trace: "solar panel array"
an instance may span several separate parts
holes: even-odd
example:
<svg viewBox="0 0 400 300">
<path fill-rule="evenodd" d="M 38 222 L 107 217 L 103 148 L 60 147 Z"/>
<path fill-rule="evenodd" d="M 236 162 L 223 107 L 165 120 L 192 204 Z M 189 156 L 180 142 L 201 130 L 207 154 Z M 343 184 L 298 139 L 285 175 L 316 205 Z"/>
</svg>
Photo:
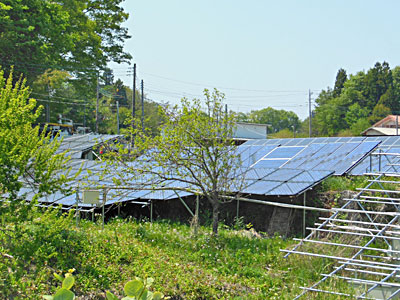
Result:
<svg viewBox="0 0 400 300">
<path fill-rule="evenodd" d="M 331 175 L 351 174 L 370 161 L 366 158 L 377 146 L 388 151 L 395 150 L 394 143 L 400 142 L 400 139 L 391 139 L 354 137 L 352 138 L 319 138 L 251 140 L 237 147 L 236 152 L 241 159 L 244 177 L 242 186 L 235 188 L 245 194 L 271 196 L 291 196 L 300 194 Z M 83 136 L 73 136 L 64 140 L 59 151 L 66 151 L 79 154 L 70 163 L 72 173 L 76 173 L 81 169 L 81 173 L 71 185 L 83 188 L 92 186 L 114 186 L 114 178 L 123 171 L 122 167 L 106 174 L 104 170 L 108 168 L 104 162 L 79 159 L 82 152 L 92 148 L 96 143 L 114 139 L 118 137 L 110 135 L 105 136 L 85 135 Z M 115 203 L 139 200 L 168 200 L 191 195 L 188 191 L 167 190 L 172 187 L 186 188 L 185 184 L 179 181 L 164 182 L 164 186 L 158 186 L 166 190 L 151 190 L 151 186 L 144 184 L 147 178 L 143 177 L 140 179 L 132 177 L 124 182 L 133 189 L 109 190 L 107 197 L 107 205 Z M 72 206 L 76 204 L 77 195 L 64 195 L 59 192 L 39 199 L 42 204 L 61 204 L 65 206 Z M 27 200 L 32 199 L 34 193 L 24 188 L 20 193 L 27 193 Z M 91 206 L 80 203 L 80 207 Z M 381 140 L 384 140 L 380 146 Z"/>
<path fill-rule="evenodd" d="M 344 175 L 379 145 L 380 141 L 365 141 L 359 138 L 317 138 L 313 139 L 288 139 L 251 140 L 238 147 L 246 149 L 240 152 L 245 154 L 243 160 L 247 162 L 251 167 L 258 168 L 283 168 L 307 170 L 325 170 L 334 171 L 334 175 Z"/>
<path fill-rule="evenodd" d="M 240 192 L 247 194 L 273 196 L 288 196 L 301 194 L 303 192 L 332 174 L 332 171 L 312 171 L 287 169 L 243 168 L 243 182 L 240 186 Z M 150 185 L 142 185 L 143 181 L 134 178 L 126 181 L 125 185 L 131 186 L 132 190 L 120 189 L 113 189 L 108 192 L 106 205 L 123 202 L 146 200 L 169 200 L 192 195 L 187 191 L 169 190 L 167 188 L 187 187 L 187 184 L 177 181 L 165 182 L 161 187 L 167 190 L 151 190 Z M 71 174 L 76 174 L 81 168 L 81 172 L 77 177 L 70 185 L 75 187 L 79 186 L 81 190 L 85 188 L 96 186 L 114 186 L 113 179 L 118 176 L 113 172 L 106 174 L 103 171 L 108 167 L 104 162 L 77 159 L 70 160 Z M 93 205 L 81 203 L 80 200 L 81 194 L 64 195 L 60 192 L 39 198 L 39 202 L 43 205 L 61 205 L 69 207 L 73 207 L 78 201 L 80 207 L 90 207 Z M 28 188 L 22 188 L 20 195 L 26 194 L 26 199 L 31 200 L 35 194 Z"/>
<path fill-rule="evenodd" d="M 329 137 L 307 138 L 283 139 L 269 139 L 251 140 L 242 145 L 267 146 L 275 145 L 286 146 L 303 146 L 315 144 L 332 144 L 343 143 L 372 142 L 370 143 L 378 142 L 379 144 L 375 152 L 390 153 L 400 153 L 400 136 L 377 136 L 375 137 Z M 343 172 L 345 165 L 342 166 L 342 170 L 338 169 L 335 173 L 335 175 L 341 175 L 346 174 L 358 176 L 368 172 L 390 169 L 395 172 L 400 172 L 400 167 L 389 165 L 393 162 L 390 156 L 373 156 L 372 159 L 363 157 L 363 159 L 361 160 L 350 169 Z M 346 158 L 352 161 L 357 160 L 357 152 L 358 150 L 362 151 L 360 147 L 355 153 L 354 151 L 355 156 L 350 155 Z"/>
<path fill-rule="evenodd" d="M 67 151 L 67 155 L 71 156 L 71 158 L 81 158 L 83 152 L 92 149 L 96 144 L 100 144 L 108 142 L 116 139 L 120 137 L 119 135 L 108 135 L 88 134 L 83 135 L 75 135 L 64 137 L 59 148 L 57 152 L 59 153 Z"/>
</svg>

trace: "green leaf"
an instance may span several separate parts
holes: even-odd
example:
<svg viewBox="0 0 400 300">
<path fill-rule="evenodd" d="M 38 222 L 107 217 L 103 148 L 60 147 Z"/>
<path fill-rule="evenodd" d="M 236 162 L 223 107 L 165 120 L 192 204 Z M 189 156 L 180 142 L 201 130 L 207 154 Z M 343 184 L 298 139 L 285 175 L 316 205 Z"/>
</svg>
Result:
<svg viewBox="0 0 400 300">
<path fill-rule="evenodd" d="M 161 300 L 163 298 L 163 294 L 159 292 L 154 292 L 153 295 L 153 300 Z"/>
<path fill-rule="evenodd" d="M 145 292 L 141 295 L 140 300 L 152 300 L 153 296 L 153 293 L 149 291 L 145 290 L 147 291 L 143 291 Z"/>
<path fill-rule="evenodd" d="M 115 295 L 108 291 L 107 290 L 106 295 L 107 300 L 119 300 Z"/>
<path fill-rule="evenodd" d="M 56 292 L 53 299 L 56 300 L 73 300 L 75 298 L 75 294 L 69 290 L 64 288 L 62 288 Z"/>
<path fill-rule="evenodd" d="M 130 297 L 128 296 L 121 299 L 122 300 L 137 300 L 137 298 L 135 297 Z"/>
<path fill-rule="evenodd" d="M 124 287 L 124 291 L 128 297 L 129 296 L 132 297 L 132 296 L 135 297 L 139 296 L 142 291 L 144 288 L 144 286 L 142 282 L 138 280 L 133 280 L 128 282 L 127 282 Z"/>
<path fill-rule="evenodd" d="M 54 277 L 58 280 L 62 282 L 64 278 L 60 275 L 56 273 L 53 273 Z"/>
<path fill-rule="evenodd" d="M 62 283 L 62 288 L 64 288 L 68 290 L 71 289 L 75 281 L 73 276 L 69 276 L 65 278 Z"/>
<path fill-rule="evenodd" d="M 151 286 L 154 281 L 154 279 L 150 277 L 146 279 L 146 288 L 149 288 Z"/>
<path fill-rule="evenodd" d="M 53 300 L 53 296 L 49 295 L 45 295 L 41 297 L 43 297 L 43 299 L 48 300 Z"/>
</svg>

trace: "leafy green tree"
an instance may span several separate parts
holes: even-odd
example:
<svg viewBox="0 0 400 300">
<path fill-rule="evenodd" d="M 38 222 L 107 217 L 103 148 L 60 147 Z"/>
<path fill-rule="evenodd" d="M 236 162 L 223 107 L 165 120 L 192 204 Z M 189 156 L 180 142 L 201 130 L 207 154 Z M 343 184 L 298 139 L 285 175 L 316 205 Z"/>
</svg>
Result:
<svg viewBox="0 0 400 300">
<path fill-rule="evenodd" d="M 333 91 L 333 96 L 336 97 L 340 96 L 341 93 L 343 88 L 344 88 L 344 84 L 347 80 L 347 74 L 345 70 L 341 68 L 342 69 L 339 69 L 337 74 Z"/>
<path fill-rule="evenodd" d="M 350 127 L 354 124 L 359 120 L 367 117 L 369 113 L 367 109 L 365 108 L 361 108 L 361 107 L 358 103 L 354 103 L 348 107 L 348 109 L 345 115 L 345 120 L 349 127 L 350 125 Z"/>
<path fill-rule="evenodd" d="M 384 95 L 388 88 L 392 86 L 393 80 L 392 73 L 390 69 L 389 64 L 386 62 L 381 63 L 377 62 L 374 67 L 370 69 L 367 73 L 365 77 L 365 84 L 362 90 L 364 95 L 368 101 L 366 106 L 371 110 L 377 105 L 382 95 Z"/>
<path fill-rule="evenodd" d="M 123 42 L 130 37 L 126 29 L 120 25 L 127 20 L 128 15 L 120 5 L 123 0 L 63 0 L 59 1 L 41 0 L 28 0 L 24 1 L 4 0 L 0 6 L 0 62 L 3 66 L 14 65 L 16 73 L 24 73 L 30 83 L 52 65 L 71 71 L 75 77 L 85 79 L 89 76 L 95 79 L 96 75 L 81 71 L 93 70 L 97 68 L 104 68 L 109 61 L 122 62 L 130 61 L 131 55 L 123 51 Z"/>
<path fill-rule="evenodd" d="M 326 135 L 335 135 L 344 130 L 349 129 L 354 133 L 366 129 L 366 118 L 373 123 L 386 116 L 391 113 L 400 112 L 400 70 L 398 67 L 391 70 L 387 62 L 379 63 L 378 61 L 375 66 L 366 72 L 362 71 L 348 77 L 341 68 L 338 72 L 334 89 L 329 89 L 322 91 L 316 100 L 317 103 L 314 127 L 319 134 Z"/>
<path fill-rule="evenodd" d="M 348 105 L 349 107 L 348 99 L 343 94 L 339 97 L 330 99 L 326 104 L 316 107 L 316 114 L 314 118 L 314 123 L 316 126 L 316 131 L 321 135 L 326 135 L 333 136 L 341 130 L 348 128 L 345 117 L 346 116 Z"/>
<path fill-rule="evenodd" d="M 368 119 L 366 118 L 361 118 L 356 121 L 356 122 L 352 124 L 350 129 L 352 133 L 354 136 L 358 136 L 361 135 L 361 131 L 362 132 L 370 127 L 370 123 Z"/>
<path fill-rule="evenodd" d="M 241 187 L 243 177 L 240 162 L 235 152 L 232 136 L 236 121 L 233 114 L 226 115 L 222 101 L 225 96 L 216 90 L 211 94 L 208 90 L 204 91 L 208 111 L 203 111 L 201 100 L 195 99 L 191 102 L 183 98 L 180 107 L 176 106 L 171 109 L 167 108 L 161 108 L 161 112 L 164 116 L 165 122 L 162 126 L 160 135 L 143 134 L 141 130 L 136 130 L 135 148 L 131 150 L 130 157 L 134 158 L 138 155 L 145 153 L 145 156 L 141 156 L 144 161 L 139 158 L 134 165 L 126 163 L 128 153 L 121 152 L 117 154 L 113 152 L 109 153 L 112 162 L 124 163 L 123 173 L 115 181 L 122 184 L 127 176 L 131 180 L 132 176 L 136 176 L 143 182 L 144 178 L 150 178 L 144 184 L 144 188 L 150 188 L 154 190 L 172 190 L 189 192 L 208 200 L 212 207 L 213 223 L 212 222 L 213 232 L 217 235 L 220 208 L 223 203 L 232 200 L 229 196 L 234 196 Z"/>
<path fill-rule="evenodd" d="M 282 110 L 277 110 L 271 107 L 263 108 L 265 109 L 251 111 L 247 119 L 249 123 L 268 124 L 272 126 L 267 130 L 271 133 L 276 133 L 283 129 L 288 129 L 292 130 L 293 126 L 296 128 L 300 128 L 300 121 L 298 117 L 294 112 Z"/>
<path fill-rule="evenodd" d="M 377 122 L 383 118 L 384 118 L 390 114 L 391 114 L 391 109 L 382 104 L 377 104 L 374 108 L 372 112 L 372 114 L 369 118 L 369 119 L 372 124 Z"/>
<path fill-rule="evenodd" d="M 4 77 L 4 72 L 0 70 L 0 190 L 4 197 L 9 198 L 11 208 L 19 201 L 15 201 L 24 197 L 19 194 L 24 182 L 33 188 L 37 192 L 37 196 L 59 190 L 66 181 L 66 177 L 57 173 L 64 167 L 66 160 L 63 154 L 57 154 L 56 152 L 60 142 L 56 139 L 51 141 L 49 136 L 45 137 L 44 133 L 39 134 L 39 127 L 32 126 L 41 113 L 42 107 L 37 107 L 35 99 L 29 98 L 29 91 L 22 79 L 17 80 L 14 86 L 12 72 L 7 80 Z M 3 208 L 9 204 L 3 203 Z"/>
</svg>

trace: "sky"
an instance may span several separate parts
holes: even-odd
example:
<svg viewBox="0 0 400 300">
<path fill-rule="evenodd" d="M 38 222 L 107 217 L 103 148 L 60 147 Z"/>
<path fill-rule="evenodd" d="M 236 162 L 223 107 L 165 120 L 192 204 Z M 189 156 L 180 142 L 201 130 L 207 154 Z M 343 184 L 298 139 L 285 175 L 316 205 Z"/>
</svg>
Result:
<svg viewBox="0 0 400 300">
<path fill-rule="evenodd" d="M 225 102 L 230 110 L 242 113 L 269 107 L 294 111 L 302 120 L 308 116 L 308 94 L 310 89 L 313 101 L 322 89 L 333 86 L 338 69 L 343 68 L 350 74 L 371 68 L 378 61 L 387 61 L 392 68 L 400 64 L 400 40 L 398 36 L 400 0 L 274 0 L 212 0 L 192 1 L 176 0 L 149 0 L 143 1 L 127 0 L 121 5 L 131 15 L 125 24 L 132 38 L 126 41 L 125 50 L 131 54 L 137 66 L 138 89 L 143 78 L 145 97 L 158 102 L 178 103 L 182 97 L 202 99 L 203 88 L 216 88 L 225 94 Z M 120 78 L 128 85 L 132 86 L 132 78 L 127 73 L 128 65 L 111 64 L 116 78 Z"/>
</svg>

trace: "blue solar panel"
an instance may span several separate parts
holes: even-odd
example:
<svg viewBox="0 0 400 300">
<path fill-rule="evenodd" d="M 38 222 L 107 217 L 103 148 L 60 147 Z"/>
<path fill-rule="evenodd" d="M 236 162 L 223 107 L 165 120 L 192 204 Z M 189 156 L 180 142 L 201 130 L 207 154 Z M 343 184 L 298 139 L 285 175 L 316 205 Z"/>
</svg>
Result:
<svg viewBox="0 0 400 300">
<path fill-rule="evenodd" d="M 382 140 L 382 145 L 385 146 L 389 146 L 393 145 L 398 144 L 399 137 L 397 136 L 389 136 L 391 137 L 386 137 L 383 139 Z"/>
<path fill-rule="evenodd" d="M 250 179 L 257 180 L 261 179 L 275 171 L 276 171 L 276 169 L 258 168 L 251 168 L 249 169 L 245 169 L 243 170 L 244 176 L 246 180 Z"/>
<path fill-rule="evenodd" d="M 272 181 L 287 181 L 291 180 L 305 171 L 301 170 L 280 168 L 282 169 L 278 169 L 274 172 L 266 176 L 263 180 Z"/>
<path fill-rule="evenodd" d="M 361 159 L 365 156 L 365 154 L 370 152 L 378 146 L 379 142 L 368 141 L 364 141 L 357 147 L 347 155 L 341 161 L 335 165 L 336 175 L 341 175 L 348 171 L 351 168 Z M 349 167 L 349 162 L 351 163 Z"/>
<path fill-rule="evenodd" d="M 276 187 L 276 188 L 269 192 L 269 195 L 278 195 L 283 196 L 296 195 L 302 192 L 311 186 L 310 185 L 309 183 L 300 183 L 292 182 L 290 183 L 284 183 Z"/>
<path fill-rule="evenodd" d="M 257 168 L 278 168 L 282 166 L 282 165 L 288 161 L 287 159 L 271 159 L 267 160 L 261 160 L 256 164 L 252 167 Z"/>
<path fill-rule="evenodd" d="M 263 159 L 282 158 L 291 158 L 297 154 L 305 148 L 304 146 L 300 147 L 296 147 L 280 146 L 282 147 L 275 148 L 273 151 L 263 158 Z"/>
<path fill-rule="evenodd" d="M 310 144 L 306 149 L 298 154 L 285 164 L 285 167 L 290 168 L 297 168 L 302 164 L 313 157 L 321 148 L 325 146 L 325 144 Z"/>
<path fill-rule="evenodd" d="M 247 187 L 243 190 L 244 193 L 253 194 L 263 195 L 268 194 L 269 191 L 272 190 L 277 187 L 281 184 L 281 182 L 271 181 L 266 181 L 261 180 L 257 181 L 253 184 Z"/>
</svg>

